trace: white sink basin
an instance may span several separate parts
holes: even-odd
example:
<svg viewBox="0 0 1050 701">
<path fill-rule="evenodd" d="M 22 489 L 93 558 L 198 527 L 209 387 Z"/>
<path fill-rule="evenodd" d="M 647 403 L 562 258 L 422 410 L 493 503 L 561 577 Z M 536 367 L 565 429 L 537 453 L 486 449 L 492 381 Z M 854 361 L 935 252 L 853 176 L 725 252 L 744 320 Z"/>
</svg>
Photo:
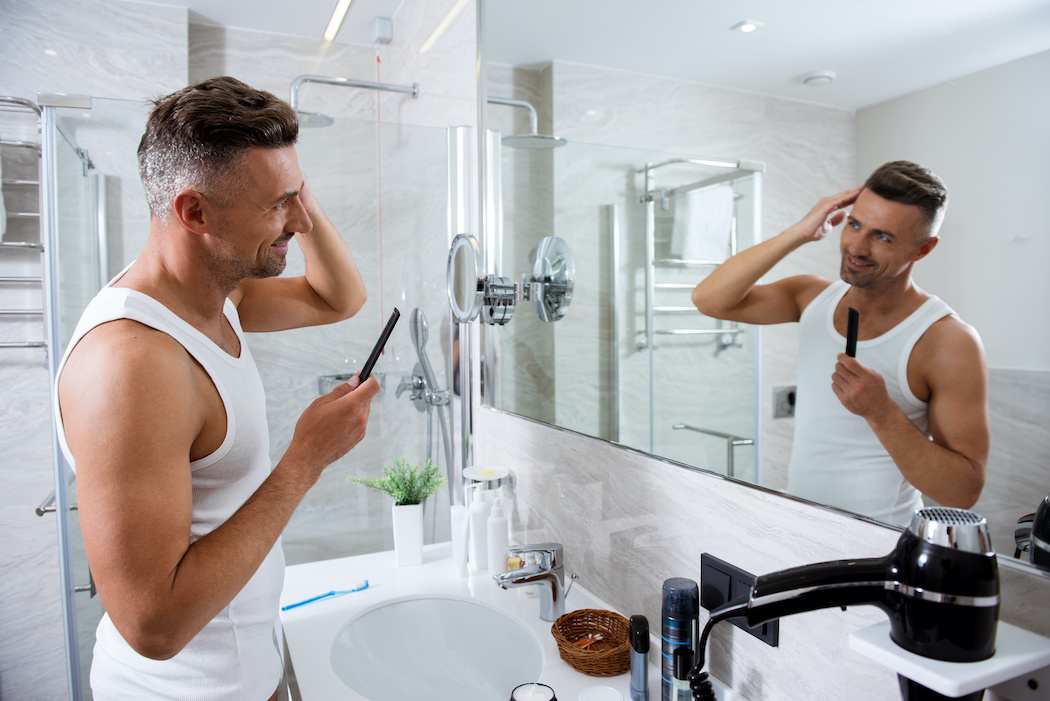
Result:
<svg viewBox="0 0 1050 701">
<path fill-rule="evenodd" d="M 516 619 L 496 608 L 471 599 L 452 597 L 426 596 L 389 601 L 364 611 L 346 623 L 335 637 L 330 652 L 332 670 L 347 687 L 371 701 L 401 701 L 417 697 L 425 690 L 427 698 L 463 701 L 490 701 L 507 697 L 508 691 L 518 684 L 538 680 L 543 667 L 543 654 L 537 637 Z"/>
</svg>

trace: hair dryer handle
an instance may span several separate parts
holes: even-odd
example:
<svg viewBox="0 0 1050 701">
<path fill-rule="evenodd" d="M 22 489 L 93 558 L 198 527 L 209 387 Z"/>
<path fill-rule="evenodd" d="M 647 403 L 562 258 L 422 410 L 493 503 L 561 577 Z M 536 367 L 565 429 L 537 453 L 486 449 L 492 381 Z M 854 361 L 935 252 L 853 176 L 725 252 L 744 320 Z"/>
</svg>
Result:
<svg viewBox="0 0 1050 701">
<path fill-rule="evenodd" d="M 891 579 L 894 566 L 891 557 L 833 561 L 786 569 L 758 577 L 753 586 L 746 615 L 748 626 L 753 626 L 788 615 L 830 607 L 869 604 L 889 610 L 891 602 L 887 597 L 886 582 Z"/>
</svg>

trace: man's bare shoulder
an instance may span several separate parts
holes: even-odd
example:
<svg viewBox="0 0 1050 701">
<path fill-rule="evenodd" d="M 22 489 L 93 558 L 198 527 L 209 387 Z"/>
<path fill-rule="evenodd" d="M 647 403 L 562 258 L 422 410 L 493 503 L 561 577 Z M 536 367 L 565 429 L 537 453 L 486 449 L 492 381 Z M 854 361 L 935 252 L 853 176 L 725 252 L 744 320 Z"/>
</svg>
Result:
<svg viewBox="0 0 1050 701">
<path fill-rule="evenodd" d="M 193 377 L 195 362 L 182 346 L 168 334 L 132 320 L 120 319 L 99 325 L 83 336 L 69 354 L 59 380 L 59 397 L 64 409 L 69 401 L 91 404 L 98 401 L 125 399 L 132 396 L 156 396 L 158 392 L 180 392 L 179 387 L 193 386 L 186 381 Z"/>
<path fill-rule="evenodd" d="M 785 278 L 777 283 L 781 285 L 793 295 L 798 305 L 800 313 L 822 292 L 832 284 L 833 280 L 814 274 L 804 274 Z"/>
<path fill-rule="evenodd" d="M 977 330 L 953 313 L 945 316 L 932 324 L 915 345 L 912 357 L 919 361 L 919 370 L 934 383 L 939 379 L 946 382 L 974 382 L 982 385 L 986 383 L 987 369 L 983 344 Z"/>
<path fill-rule="evenodd" d="M 118 319 L 98 325 L 83 336 L 70 353 L 67 363 L 83 364 L 88 362 L 105 363 L 120 368 L 128 364 L 132 370 L 140 365 L 152 365 L 160 368 L 169 367 L 172 360 L 190 359 L 185 349 L 172 337 L 168 334 L 136 321 L 128 319 Z"/>
</svg>

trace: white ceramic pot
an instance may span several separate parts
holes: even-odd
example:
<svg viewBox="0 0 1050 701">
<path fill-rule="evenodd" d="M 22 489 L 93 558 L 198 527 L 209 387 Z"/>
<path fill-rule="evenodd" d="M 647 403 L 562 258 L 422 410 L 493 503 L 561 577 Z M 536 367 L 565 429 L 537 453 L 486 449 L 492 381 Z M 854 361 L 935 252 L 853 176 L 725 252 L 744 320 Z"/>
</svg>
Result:
<svg viewBox="0 0 1050 701">
<path fill-rule="evenodd" d="M 397 566 L 414 566 L 422 564 L 423 535 L 423 504 L 407 505 L 399 505 L 395 504 L 392 508 L 393 534 Z"/>
</svg>

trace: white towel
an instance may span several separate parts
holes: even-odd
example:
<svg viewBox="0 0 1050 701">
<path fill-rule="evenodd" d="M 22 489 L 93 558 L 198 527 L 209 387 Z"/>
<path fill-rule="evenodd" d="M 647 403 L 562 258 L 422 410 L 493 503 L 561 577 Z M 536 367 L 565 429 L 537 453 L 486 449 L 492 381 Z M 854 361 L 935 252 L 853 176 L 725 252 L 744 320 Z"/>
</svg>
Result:
<svg viewBox="0 0 1050 701">
<path fill-rule="evenodd" d="M 674 199 L 674 218 L 671 237 L 671 253 L 687 260 L 699 260 L 724 261 L 729 255 L 729 246 L 734 209 L 734 191 L 730 185 L 725 184 L 691 192 Z"/>
</svg>

